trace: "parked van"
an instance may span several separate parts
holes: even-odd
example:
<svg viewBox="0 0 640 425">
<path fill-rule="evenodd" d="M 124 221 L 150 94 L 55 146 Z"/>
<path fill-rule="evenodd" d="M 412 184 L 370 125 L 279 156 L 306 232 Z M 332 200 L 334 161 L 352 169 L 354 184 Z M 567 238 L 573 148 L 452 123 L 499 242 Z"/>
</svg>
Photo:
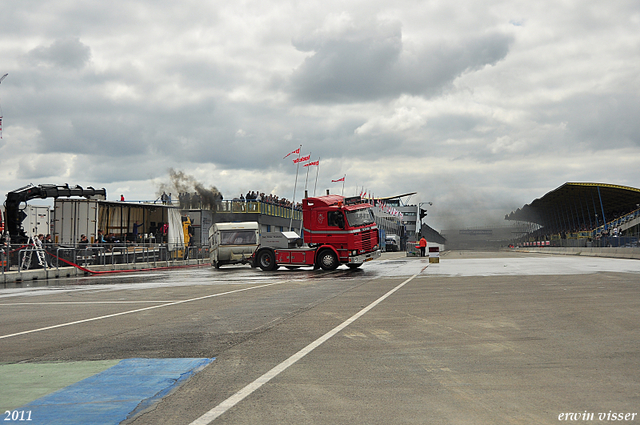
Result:
<svg viewBox="0 0 640 425">
<path fill-rule="evenodd" d="M 400 237 L 394 234 L 387 234 L 386 237 L 385 243 L 386 247 L 385 247 L 387 252 L 395 252 L 400 250 Z"/>
<path fill-rule="evenodd" d="M 215 223 L 211 225 L 209 233 L 210 254 L 211 264 L 216 268 L 226 264 L 245 264 L 250 262 L 250 258 L 256 250 L 260 241 L 259 234 L 259 224 L 256 222 L 240 222 L 236 223 Z"/>
</svg>

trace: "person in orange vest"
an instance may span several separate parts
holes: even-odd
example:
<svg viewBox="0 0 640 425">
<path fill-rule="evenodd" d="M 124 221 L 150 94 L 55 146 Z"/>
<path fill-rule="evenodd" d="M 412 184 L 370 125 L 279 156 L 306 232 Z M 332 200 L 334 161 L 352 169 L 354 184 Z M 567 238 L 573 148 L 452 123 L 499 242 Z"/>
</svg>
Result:
<svg viewBox="0 0 640 425">
<path fill-rule="evenodd" d="M 421 257 L 425 257 L 425 253 L 427 245 L 427 242 L 425 238 L 423 237 L 422 237 L 419 242 L 420 254 Z"/>
</svg>

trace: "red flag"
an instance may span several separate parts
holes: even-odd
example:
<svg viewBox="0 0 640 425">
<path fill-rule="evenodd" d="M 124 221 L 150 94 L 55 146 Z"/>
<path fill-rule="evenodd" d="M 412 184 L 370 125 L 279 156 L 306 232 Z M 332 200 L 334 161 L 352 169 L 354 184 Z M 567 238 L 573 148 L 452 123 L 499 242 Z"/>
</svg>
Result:
<svg viewBox="0 0 640 425">
<path fill-rule="evenodd" d="M 297 158 L 293 160 L 293 163 L 297 163 L 307 161 L 309 160 L 311 155 L 309 154 L 308 156 L 302 157 Z M 299 149 L 298 150 L 299 152 Z"/>
<path fill-rule="evenodd" d="M 300 148 L 299 148 L 295 150 L 286 155 L 283 159 L 285 159 L 289 156 L 293 154 L 299 154 L 300 152 Z"/>
<path fill-rule="evenodd" d="M 345 181 L 345 177 L 343 177 L 341 178 L 336 180 L 332 180 L 332 182 L 341 182 Z"/>
<path fill-rule="evenodd" d="M 318 161 L 310 162 L 306 164 L 304 164 L 304 168 L 305 167 L 316 165 L 319 165 L 319 159 Z"/>
</svg>

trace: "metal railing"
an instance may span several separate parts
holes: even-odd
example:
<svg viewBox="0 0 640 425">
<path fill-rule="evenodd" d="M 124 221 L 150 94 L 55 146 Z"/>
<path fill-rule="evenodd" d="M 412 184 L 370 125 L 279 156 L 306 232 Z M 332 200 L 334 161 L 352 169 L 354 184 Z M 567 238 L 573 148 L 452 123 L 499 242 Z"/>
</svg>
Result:
<svg viewBox="0 0 640 425">
<path fill-rule="evenodd" d="M 216 211 L 220 213 L 246 213 L 261 214 L 284 218 L 291 218 L 293 213 L 293 219 L 298 220 L 302 220 L 302 211 L 295 209 L 292 210 L 291 206 L 286 206 L 258 201 L 221 201 L 217 206 Z"/>
<path fill-rule="evenodd" d="M 58 269 L 75 265 L 85 268 L 91 268 L 91 266 L 112 266 L 115 270 L 116 266 L 129 265 L 134 267 L 139 264 L 147 264 L 157 267 L 160 262 L 162 266 L 169 265 L 175 265 L 182 261 L 189 260 L 194 260 L 199 264 L 209 262 L 209 246 L 193 245 L 169 250 L 168 244 L 102 244 L 97 245 L 55 246 L 49 245 L 44 247 L 44 254 L 48 268 L 59 270 Z M 3 275 L 7 272 L 22 272 L 29 270 L 42 269 L 37 256 L 33 253 L 28 265 L 23 271 L 21 266 L 25 257 L 32 248 L 21 245 L 12 247 L 10 245 L 4 249 L 0 250 L 0 271 Z"/>
<path fill-rule="evenodd" d="M 5 248 L 0 248 L 0 271 L 3 277 L 8 263 L 7 260 L 7 255 L 4 249 Z"/>
</svg>

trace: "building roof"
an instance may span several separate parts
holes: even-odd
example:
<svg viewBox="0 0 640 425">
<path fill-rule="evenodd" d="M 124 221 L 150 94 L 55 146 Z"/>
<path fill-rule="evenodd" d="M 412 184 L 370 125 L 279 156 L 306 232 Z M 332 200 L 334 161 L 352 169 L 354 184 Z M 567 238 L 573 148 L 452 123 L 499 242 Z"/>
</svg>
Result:
<svg viewBox="0 0 640 425">
<path fill-rule="evenodd" d="M 415 194 L 417 194 L 417 192 L 410 192 L 412 193 L 407 193 L 403 194 L 390 196 L 386 197 L 377 197 L 374 199 L 384 201 L 399 199 L 404 197 L 411 196 Z"/>
<path fill-rule="evenodd" d="M 504 219 L 536 223 L 544 227 L 552 227 L 569 229 L 579 227 L 578 224 L 588 225 L 592 228 L 607 222 L 624 213 L 632 212 L 640 207 L 640 189 L 618 185 L 599 183 L 584 183 L 568 182 L 517 210 L 507 215 Z"/>
</svg>

